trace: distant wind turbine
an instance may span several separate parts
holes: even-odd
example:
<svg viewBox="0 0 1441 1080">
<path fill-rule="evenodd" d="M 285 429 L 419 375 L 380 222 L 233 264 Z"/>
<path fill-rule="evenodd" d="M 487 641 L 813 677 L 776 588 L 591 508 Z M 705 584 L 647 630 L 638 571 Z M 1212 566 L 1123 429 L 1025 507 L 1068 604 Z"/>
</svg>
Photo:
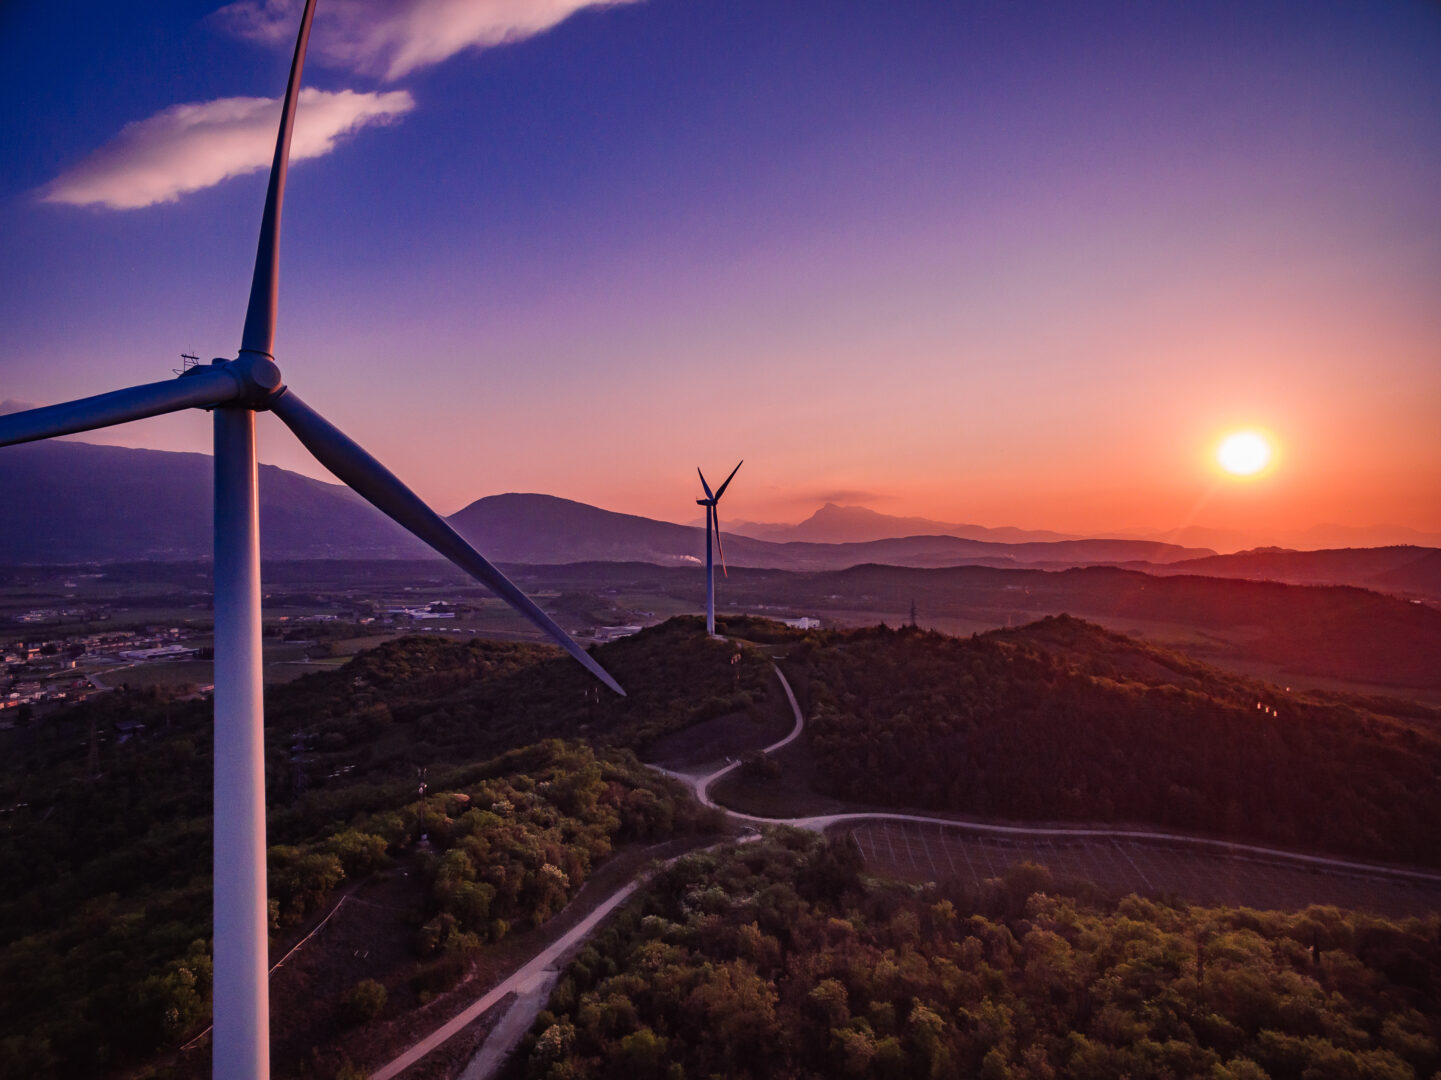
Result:
<svg viewBox="0 0 1441 1080">
<path fill-rule="evenodd" d="M 554 640 L 611 689 L 624 694 L 618 684 L 550 618 L 387 469 L 288 389 L 274 360 L 280 220 L 299 83 L 316 0 L 306 0 L 287 86 L 262 219 L 252 285 L 238 357 L 190 368 L 177 378 L 0 417 L 0 446 L 82 432 L 190 408 L 214 411 L 215 525 L 215 691 L 213 1076 L 248 1080 L 269 1077 L 266 854 L 258 505 L 255 413 L 273 411 L 325 467 L 372 504 L 485 585 Z"/>
<path fill-rule="evenodd" d="M 714 533 L 714 546 L 719 551 L 723 572 L 727 577 L 718 521 L 717 504 L 744 460 L 742 460 L 713 495 L 701 471 L 697 470 L 706 495 L 706 499 L 697 499 L 696 503 L 706 508 L 707 543 L 706 550 L 706 627 L 708 635 L 715 636 L 714 591 L 712 537 Z"/>
</svg>

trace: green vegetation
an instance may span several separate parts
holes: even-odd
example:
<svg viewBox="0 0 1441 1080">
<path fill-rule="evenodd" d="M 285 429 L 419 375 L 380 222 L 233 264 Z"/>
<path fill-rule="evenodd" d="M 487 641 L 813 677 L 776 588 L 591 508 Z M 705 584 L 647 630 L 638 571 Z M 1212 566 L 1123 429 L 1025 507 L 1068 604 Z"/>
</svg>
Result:
<svg viewBox="0 0 1441 1080">
<path fill-rule="evenodd" d="M 374 1020 L 384 1009 L 388 999 L 388 993 L 383 984 L 373 979 L 363 979 L 355 985 L 346 998 L 346 1006 L 350 1019 L 356 1024 L 362 1024 Z"/>
<path fill-rule="evenodd" d="M 722 630 L 747 642 L 712 640 L 687 616 L 596 650 L 630 694 L 618 699 L 550 647 L 427 636 L 388 641 L 347 663 L 269 691 L 267 733 L 272 943 L 276 960 L 352 887 L 385 888 L 396 961 L 306 974 L 306 1024 L 286 1028 L 287 1071 L 330 1076 L 345 1057 L 340 1044 L 447 990 L 560 910 L 619 847 L 633 860 L 651 843 L 713 831 L 717 820 L 635 756 L 679 732 L 700 747 L 750 717 L 763 729 L 785 706 L 763 646 L 778 646 L 810 718 L 808 741 L 826 789 L 848 799 L 1032 818 L 1115 819 L 1434 863 L 1441 812 L 1441 727 L 1433 710 L 1376 699 L 1289 695 L 1066 617 L 961 641 L 914 629 L 802 634 L 759 619 L 722 619 Z M 780 840 L 685 860 L 573 966 L 517 1068 L 535 1076 L 729 1076 L 1122 1075 L 1427 1076 L 1437 1067 L 1438 923 L 1391 923 L 1324 910 L 1290 916 L 1181 910 L 1143 902 L 1031 896 L 1043 878 L 1022 872 L 976 896 L 862 882 L 854 848 L 783 834 Z M 106 695 L 0 734 L 0 1078 L 123 1073 L 196 1035 L 207 1023 L 210 974 L 211 706 L 156 687 Z M 750 780 L 775 784 L 776 761 L 747 759 Z"/>
<path fill-rule="evenodd" d="M 550 741 L 471 767 L 443 795 L 385 805 L 301 844 L 277 844 L 269 850 L 272 929 L 282 934 L 330 904 L 337 887 L 381 868 L 413 846 L 423 828 L 434 846 L 418 858 L 427 892 L 414 914 L 416 960 L 409 984 L 432 993 L 453 986 L 483 943 L 501 940 L 511 925 L 537 926 L 563 907 L 615 845 L 715 827 L 712 817 L 621 750 L 598 756 L 587 746 Z M 210 967 L 207 937 L 209 924 L 208 853 L 201 837 L 193 834 L 174 862 L 153 884 L 87 898 L 23 936 L 9 939 L 0 955 L 0 1076 L 91 1075 L 116 1068 L 195 1031 L 206 1020 Z M 361 983 L 341 1004 L 348 1024 L 360 1023 L 384 1009 L 386 991 Z M 148 845 L 131 843 L 118 854 L 135 858 Z"/>
<path fill-rule="evenodd" d="M 1042 867 L 1022 867 L 978 896 L 863 880 L 850 843 L 783 832 L 762 843 L 684 857 L 667 871 L 575 960 L 558 984 L 510 1072 L 533 1080 L 756 1078 L 1081 1078 L 1206 1076 L 1219 1080 L 1429 1077 L 1441 1061 L 1441 917 L 1398 923 L 1319 907 L 1295 914 L 1175 907 L 1129 897 L 1118 902 L 1057 894 Z"/>
<path fill-rule="evenodd" d="M 1144 823 L 1178 830 L 1429 864 L 1441 863 L 1441 733 L 1433 711 L 1405 705 L 1392 715 L 1322 695 L 1288 694 L 1065 616 L 962 640 L 924 631 L 878 629 L 817 635 L 791 651 L 787 666 L 807 707 L 809 741 L 823 792 L 868 804 L 955 811 L 1018 819 Z"/>
<path fill-rule="evenodd" d="M 674 784 L 641 767 L 630 749 L 692 723 L 757 707 L 775 683 L 767 660 L 757 652 L 708 640 L 690 619 L 608 645 L 599 655 L 631 693 L 616 699 L 552 648 L 422 637 L 389 642 L 343 666 L 270 691 L 266 750 L 273 944 L 292 943 L 343 887 L 402 857 L 417 866 L 425 886 L 414 911 L 414 990 L 434 993 L 455 983 L 481 945 L 543 921 L 565 904 L 616 845 L 651 842 L 716 824 Z M 90 1076 L 118 1070 L 163 1047 L 175 1047 L 204 1026 L 208 1013 L 212 772 L 209 704 L 151 690 L 110 694 L 0 736 L 0 936 L 0 1076 Z M 422 804 L 417 797 L 417 768 L 425 768 L 430 792 Z M 428 853 L 416 852 L 421 832 L 429 835 Z M 557 741 L 584 735 L 591 745 Z"/>
</svg>

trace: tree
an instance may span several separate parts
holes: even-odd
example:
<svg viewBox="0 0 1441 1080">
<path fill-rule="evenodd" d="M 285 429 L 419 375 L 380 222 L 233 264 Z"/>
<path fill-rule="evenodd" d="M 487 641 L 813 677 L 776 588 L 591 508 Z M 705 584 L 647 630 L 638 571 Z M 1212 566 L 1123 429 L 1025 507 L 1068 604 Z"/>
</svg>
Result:
<svg viewBox="0 0 1441 1080">
<path fill-rule="evenodd" d="M 367 978 L 360 981 L 345 995 L 344 1010 L 349 1021 L 356 1025 L 366 1023 L 376 1018 L 384 1009 L 389 996 L 384 985 L 374 979 Z"/>
</svg>

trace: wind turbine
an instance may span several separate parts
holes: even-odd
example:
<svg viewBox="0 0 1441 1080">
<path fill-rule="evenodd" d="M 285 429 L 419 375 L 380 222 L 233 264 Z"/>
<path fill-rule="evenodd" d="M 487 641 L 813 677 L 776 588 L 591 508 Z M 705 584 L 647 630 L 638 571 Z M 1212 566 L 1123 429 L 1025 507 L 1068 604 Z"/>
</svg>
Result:
<svg viewBox="0 0 1441 1080">
<path fill-rule="evenodd" d="M 723 572 L 728 577 L 719 531 L 717 505 L 724 492 L 743 462 L 743 459 L 713 494 L 699 467 L 698 473 L 706 495 L 706 499 L 697 499 L 696 504 L 706 507 L 706 627 L 708 635 L 715 636 L 713 558 L 712 551 L 712 533 L 714 533 L 715 546 L 720 555 Z"/>
<path fill-rule="evenodd" d="M 306 0 L 283 104 L 261 224 L 256 263 L 238 357 L 188 369 L 177 378 L 0 417 L 0 446 L 77 433 L 190 408 L 214 410 L 215 691 L 213 1076 L 248 1080 L 269 1077 L 267 915 L 260 581 L 255 413 L 273 411 L 324 466 L 368 501 L 485 585 L 547 634 L 610 688 L 623 695 L 620 686 L 569 636 L 393 474 L 288 389 L 274 360 L 280 220 L 299 85 L 316 0 Z"/>
</svg>

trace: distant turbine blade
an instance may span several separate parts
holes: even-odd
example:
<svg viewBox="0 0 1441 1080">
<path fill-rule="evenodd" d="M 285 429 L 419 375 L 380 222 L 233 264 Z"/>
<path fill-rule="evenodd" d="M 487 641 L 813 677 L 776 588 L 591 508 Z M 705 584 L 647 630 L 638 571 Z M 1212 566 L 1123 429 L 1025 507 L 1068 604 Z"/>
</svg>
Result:
<svg viewBox="0 0 1441 1080">
<path fill-rule="evenodd" d="M 242 337 L 241 351 L 259 353 L 272 358 L 278 301 L 278 274 L 280 223 L 292 133 L 302 71 L 316 0 L 306 0 L 282 110 L 275 151 L 263 213 L 251 290 Z"/>
<path fill-rule="evenodd" d="M 743 463 L 742 459 L 717 491 L 714 497 L 718 502 L 729 484 Z"/>
<path fill-rule="evenodd" d="M 702 472 L 698 467 L 697 471 L 706 494 L 707 498 L 713 501 L 715 497 L 712 493 L 710 488 L 706 481 Z"/>
<path fill-rule="evenodd" d="M 271 410 L 290 428 L 299 440 L 326 468 L 373 505 L 487 587 L 544 632 L 611 689 L 624 697 L 625 693 L 615 680 L 577 643 L 517 587 L 458 534 L 455 530 L 373 457 L 297 397 L 296 393 L 288 390 L 272 401 Z"/>
<path fill-rule="evenodd" d="M 718 507 L 711 509 L 714 516 L 714 531 L 717 548 L 721 563 L 722 563 L 723 575 L 728 578 L 728 572 L 726 565 L 718 517 Z"/>
<path fill-rule="evenodd" d="M 134 387 L 64 403 L 0 416 L 0 446 L 15 444 L 102 428 L 194 407 L 213 407 L 236 399 L 242 395 L 242 386 L 234 376 L 218 367 L 201 367 L 182 377 Z"/>
</svg>

